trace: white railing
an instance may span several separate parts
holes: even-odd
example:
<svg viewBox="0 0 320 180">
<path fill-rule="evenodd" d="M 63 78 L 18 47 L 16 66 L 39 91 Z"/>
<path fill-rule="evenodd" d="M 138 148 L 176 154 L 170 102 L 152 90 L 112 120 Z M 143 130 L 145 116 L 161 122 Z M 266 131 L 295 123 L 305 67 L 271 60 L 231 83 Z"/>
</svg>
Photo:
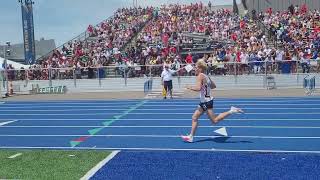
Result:
<svg viewBox="0 0 320 180">
<path fill-rule="evenodd" d="M 3 79 L 2 90 L 7 89 L 5 81 L 8 79 L 19 91 L 24 92 L 29 91 L 33 85 L 39 85 L 40 87 L 67 86 L 69 91 L 78 92 L 105 91 L 143 91 L 143 84 L 147 77 L 151 77 L 155 80 L 153 89 L 161 89 L 160 76 L 164 65 L 147 65 L 145 66 L 137 65 L 135 66 L 119 66 L 68 68 L 39 68 L 20 70 L 0 70 L 0 80 Z M 268 84 L 267 80 L 270 75 L 274 77 L 278 88 L 302 88 L 303 78 L 309 73 L 314 73 L 317 77 L 317 73 L 319 66 L 314 59 L 309 63 L 292 61 L 264 62 L 260 61 L 245 63 L 233 63 L 229 62 L 213 63 L 208 63 L 208 74 L 212 76 L 218 84 L 218 88 L 225 89 L 256 89 L 267 88 Z M 195 83 L 195 78 L 192 77 L 196 74 L 193 70 L 188 72 L 183 68 L 174 76 L 174 86 L 177 88 L 183 88 L 185 84 Z M 176 68 L 185 66 L 183 63 Z M 305 71 L 303 74 L 303 68 Z"/>
</svg>

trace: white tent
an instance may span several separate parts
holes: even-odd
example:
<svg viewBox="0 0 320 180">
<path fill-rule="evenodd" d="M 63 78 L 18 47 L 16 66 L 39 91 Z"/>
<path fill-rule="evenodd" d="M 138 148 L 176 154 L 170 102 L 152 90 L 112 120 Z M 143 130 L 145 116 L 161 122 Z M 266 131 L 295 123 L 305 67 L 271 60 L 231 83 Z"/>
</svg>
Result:
<svg viewBox="0 0 320 180">
<path fill-rule="evenodd" d="M 7 60 L 7 65 L 11 64 L 15 69 L 19 69 L 23 67 L 25 69 L 29 68 L 31 66 L 27 65 L 26 65 L 19 63 L 9 60 Z M 4 62 L 4 59 L 0 57 L 0 69 L 3 69 L 2 66 Z"/>
</svg>

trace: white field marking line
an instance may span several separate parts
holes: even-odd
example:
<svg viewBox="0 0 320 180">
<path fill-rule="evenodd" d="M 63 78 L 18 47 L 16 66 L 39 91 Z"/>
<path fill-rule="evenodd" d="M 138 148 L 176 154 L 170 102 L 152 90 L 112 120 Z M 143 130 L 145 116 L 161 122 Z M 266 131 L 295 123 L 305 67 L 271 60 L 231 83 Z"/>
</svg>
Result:
<svg viewBox="0 0 320 180">
<path fill-rule="evenodd" d="M 304 136 L 306 137 L 300 136 L 287 136 L 289 137 L 283 136 L 203 136 L 199 135 L 201 136 L 195 136 L 195 138 L 241 138 L 260 139 L 320 139 L 320 137 L 318 136 Z M 179 138 L 182 136 L 178 135 L 92 135 L 92 137 L 119 137 L 138 138 Z M 86 136 L 88 135 L 0 135 L 0 137 L 77 137 Z"/>
<path fill-rule="evenodd" d="M 246 104 L 236 103 L 232 103 L 232 105 L 236 106 L 298 106 L 297 108 L 301 107 L 310 106 L 319 106 L 320 104 L 275 104 Z M 186 105 L 178 104 L 163 104 L 151 105 L 145 104 L 142 106 L 140 107 L 196 107 L 199 102 L 196 102 L 192 104 L 184 104 Z M 82 108 L 84 109 L 89 107 L 86 105 L 80 106 L 66 106 L 60 105 L 62 106 L 55 106 L 50 105 L 46 106 L 37 106 L 37 108 L 72 108 Z M 34 109 L 35 106 L 22 107 L 10 106 L 4 106 L 0 108 L 3 109 L 24 109 L 22 110 L 29 109 Z M 116 105 L 112 105 L 108 106 L 89 106 L 91 108 L 114 108 L 115 106 Z M 220 105 L 216 103 L 214 103 L 215 107 L 220 107 L 220 108 L 224 107 L 229 108 L 231 105 Z M 130 107 L 130 105 L 123 105 L 121 106 L 117 105 L 117 107 L 131 108 Z M 123 109 L 124 108 L 119 108 L 119 110 Z"/>
<path fill-rule="evenodd" d="M 83 105 L 113 105 L 117 104 L 117 105 L 121 104 L 126 105 L 134 105 L 135 103 L 140 101 L 129 101 L 131 102 L 126 101 L 118 102 L 113 102 L 109 101 L 107 102 L 102 102 L 98 103 L 90 102 L 56 102 L 36 103 L 19 103 L 7 104 L 5 105 L 20 106 L 40 106 L 57 104 L 62 105 L 78 105 L 76 104 Z M 300 100 L 265 100 L 261 101 L 257 100 L 231 100 L 215 100 L 215 103 L 269 103 L 271 102 L 275 103 L 288 102 L 320 102 L 320 99 L 302 99 Z M 172 102 L 168 101 L 149 101 L 148 104 L 183 104 L 190 103 L 199 102 L 199 100 L 193 100 L 189 101 L 176 101 Z M 127 104 L 130 103 L 132 104 Z"/>
<path fill-rule="evenodd" d="M 241 101 L 237 100 L 214 100 L 215 102 L 226 103 L 266 103 L 271 102 L 275 103 L 286 102 L 320 102 L 320 99 L 307 99 L 303 100 L 262 100 L 264 101 L 256 100 L 245 100 Z M 192 101 L 176 101 L 172 102 L 168 101 L 151 101 L 147 103 L 149 104 L 173 104 L 171 103 L 178 104 L 183 104 L 188 103 L 197 102 L 200 100 L 196 100 Z"/>
<path fill-rule="evenodd" d="M 101 161 L 94 167 L 90 170 L 81 178 L 79 179 L 82 180 L 88 180 L 100 169 L 106 164 L 120 152 L 121 151 L 114 151 L 110 154 L 107 157 Z"/>
<path fill-rule="evenodd" d="M 199 149 L 195 148 L 195 149 L 188 148 L 184 149 L 174 148 L 149 148 L 145 147 L 137 148 L 109 148 L 99 148 L 97 147 L 94 149 L 99 150 L 126 150 L 131 151 L 129 150 L 135 151 L 139 150 L 140 151 L 197 151 L 202 152 L 200 151 L 220 152 L 254 152 L 269 153 L 267 152 L 276 153 L 307 153 L 320 154 L 320 151 L 307 151 L 287 150 L 273 150 L 253 149 L 247 149 L 249 150 L 243 149 L 219 149 L 209 148 Z M 41 147 L 33 146 L 35 147 L 19 146 L 11 146 L 13 147 L 7 146 L 0 146 L 0 149 L 63 149 L 84 150 L 92 150 L 92 147 L 72 147 L 68 146 L 64 147 Z"/>
<path fill-rule="evenodd" d="M 68 114 L 56 114 L 58 113 L 53 114 L 49 114 L 45 113 L 41 114 L 8 114 L 0 113 L 0 116 L 4 116 L 2 115 L 9 116 L 7 115 L 14 116 L 25 116 L 29 115 L 36 116 L 47 116 L 51 115 L 56 116 L 72 116 L 87 115 L 117 115 L 117 113 L 84 113 Z"/>
<path fill-rule="evenodd" d="M 266 100 L 271 100 L 286 99 L 284 100 L 291 99 L 296 99 L 300 100 L 301 99 L 320 99 L 320 96 L 314 96 L 310 97 L 306 96 L 295 96 L 297 97 L 289 96 L 280 96 L 278 97 L 233 97 L 229 98 L 223 97 L 215 97 L 215 99 L 222 100 Z M 56 102 L 56 103 L 63 102 L 102 102 L 100 103 L 107 102 L 114 102 L 133 101 L 139 101 L 142 99 L 112 99 L 108 100 L 102 99 L 87 99 L 83 100 L 81 99 L 77 99 L 75 100 L 51 100 L 29 101 L 11 101 L 14 102 L 26 102 L 37 103 Z M 199 99 L 195 96 L 187 98 L 189 97 L 178 99 L 175 100 L 179 101 L 190 101 Z M 155 101 L 160 101 L 163 99 L 159 99 Z M 157 91 L 161 94 L 161 92 L 162 90 Z M 178 91 L 178 93 L 184 92 L 182 91 Z"/>
<path fill-rule="evenodd" d="M 320 119 L 307 119 L 303 118 L 287 119 L 272 118 L 272 119 L 265 118 L 263 119 L 229 119 L 225 120 L 225 122 L 230 121 L 320 121 Z M 107 119 L 106 118 L 100 119 L 49 119 L 46 118 L 42 119 L 30 119 L 18 118 L 14 118 L 20 121 L 90 121 L 107 121 Z M 116 121 L 188 121 L 188 122 L 192 120 L 190 119 L 185 118 L 181 119 L 155 119 L 151 118 L 141 119 L 127 118 L 129 119 L 119 119 Z M 207 119 L 200 118 L 202 119 L 198 119 L 202 121 L 205 120 L 209 120 Z M 1 122 L 1 118 L 0 120 Z"/>
<path fill-rule="evenodd" d="M 14 155 L 13 155 L 7 158 L 12 159 L 13 159 L 17 157 L 22 155 L 22 153 L 18 153 Z"/>
<path fill-rule="evenodd" d="M 18 120 L 11 120 L 13 121 L 0 122 L 0 127 L 2 127 L 6 125 L 17 121 Z"/>
<path fill-rule="evenodd" d="M 16 120 L 23 121 L 90 121 L 88 122 L 93 121 L 107 121 L 107 119 L 106 118 L 100 119 L 56 119 L 52 118 L 51 120 L 51 118 L 37 119 L 19 118 L 15 118 Z M 3 121 L 1 118 L 0 121 Z"/>
<path fill-rule="evenodd" d="M 154 115 L 192 115 L 192 112 L 179 113 L 178 111 L 178 113 L 172 112 L 161 113 L 153 112 L 155 113 L 149 112 L 142 113 L 132 112 L 134 113 L 130 113 L 130 115 L 138 114 L 145 115 L 151 115 L 149 114 Z M 276 114 L 298 114 L 309 115 L 320 114 L 320 112 L 303 112 L 299 113 L 295 112 L 284 112 L 286 113 L 280 112 L 279 113 L 273 112 L 256 113 L 246 113 L 246 112 L 243 114 L 261 114 L 265 115 Z M 48 114 L 43 114 L 46 115 Z M 219 113 L 218 111 L 217 113 Z"/>
<path fill-rule="evenodd" d="M 23 111 L 34 112 L 60 112 L 77 111 L 122 111 L 127 110 L 130 108 L 128 107 L 129 108 L 117 109 L 96 109 L 98 108 L 92 109 L 75 109 L 77 108 L 71 109 L 33 109 L 35 108 L 31 109 L 25 109 L 27 110 L 19 109 L 12 109 L 14 110 L 10 109 L 11 110 L 0 109 L 0 112 L 14 112 L 19 111 L 19 112 Z M 163 110 L 165 110 L 164 108 Z"/>
<path fill-rule="evenodd" d="M 71 109 L 23 109 L 25 110 L 19 109 L 13 109 L 8 110 L 0 109 L 0 112 L 15 112 L 19 111 L 19 112 L 23 111 L 34 112 L 59 112 L 78 111 L 84 111 L 82 110 L 89 111 L 124 111 L 129 109 L 130 108 L 116 109 L 100 109 L 96 108 L 92 109 L 78 109 L 75 108 Z M 248 108 L 244 107 L 244 109 L 249 110 L 291 110 L 299 109 L 308 110 L 319 110 L 320 108 L 316 108 L 312 107 L 308 108 L 268 108 Z M 160 109 L 155 109 L 139 108 L 141 109 L 136 109 L 133 111 L 184 111 L 182 110 L 190 111 L 195 109 L 193 108 L 188 108 L 190 109 L 183 108 L 165 109 L 166 108 Z M 229 108 L 231 107 L 227 107 L 225 108 L 215 108 L 213 109 L 220 110 L 224 110 Z"/>
<path fill-rule="evenodd" d="M 115 112 L 109 113 L 103 112 L 105 113 L 85 113 L 67 114 L 51 114 L 47 113 L 39 114 L 8 114 L 0 113 L 0 116 L 9 116 L 7 115 L 14 116 L 26 116 L 30 115 L 35 116 L 47 116 L 51 115 L 58 116 L 71 116 L 88 115 L 117 115 L 117 113 Z M 269 112 L 267 113 L 244 113 L 247 114 L 261 114 L 265 115 L 276 114 L 296 114 L 307 115 L 311 115 L 320 114 L 320 112 L 315 113 L 315 112 L 296 113 L 295 112 L 281 113 L 277 113 Z M 142 113 L 135 113 L 131 112 L 127 114 L 134 115 L 155 115 L 165 115 L 162 113 L 154 113 L 148 112 Z M 192 112 L 181 113 L 167 112 L 166 115 L 192 115 Z"/>
<path fill-rule="evenodd" d="M 79 108 L 79 109 L 83 108 L 84 109 L 89 107 L 92 108 L 112 108 L 116 106 L 114 105 L 106 106 L 90 106 L 86 105 L 80 106 L 50 106 L 50 105 L 43 107 L 45 106 L 36 106 L 28 105 L 27 107 L 23 106 L 24 107 L 10 106 L 4 106 L 0 107 L 2 109 L 23 109 L 21 110 L 28 109 L 34 109 L 35 107 L 40 108 L 47 108 L 45 109 L 52 108 L 69 108 L 74 109 Z M 261 104 L 243 104 L 239 103 L 236 105 L 243 106 L 276 106 L 271 108 L 275 108 L 278 106 L 297 106 L 297 108 L 301 107 L 310 106 L 320 106 L 320 104 L 265 104 L 267 103 Z M 142 105 L 141 107 L 147 106 L 150 107 L 194 107 L 198 105 L 199 103 L 200 102 L 196 102 L 192 104 L 183 104 L 185 105 L 179 104 L 162 104 L 152 105 L 146 104 L 148 105 Z M 228 108 L 232 105 L 231 104 L 233 105 L 236 103 L 231 103 L 228 105 L 223 104 L 223 105 L 216 103 L 214 103 L 214 107 L 220 107 L 220 108 L 224 107 Z M 120 109 L 126 108 L 130 108 L 131 105 L 121 105 L 123 106 L 116 105 L 118 107 L 124 107 Z"/>
<path fill-rule="evenodd" d="M 103 128 L 101 127 L 106 128 L 190 128 L 190 126 L 114 126 L 110 125 L 112 126 L 6 126 L 0 127 L 1 128 Z M 320 127 L 312 126 L 198 126 L 198 128 L 220 128 L 224 127 L 233 128 L 262 128 L 281 129 L 320 129 Z"/>
<path fill-rule="evenodd" d="M 90 115 L 117 115 L 117 113 L 115 112 L 108 113 L 104 112 L 100 112 L 102 113 L 85 113 L 67 114 L 52 114 L 48 113 L 38 114 L 12 114 L 8 113 L 4 114 L 5 113 L 0 113 L 0 116 L 9 116 L 7 115 L 14 116 L 26 116 L 30 115 L 35 116 L 51 116 L 49 115 L 58 116 L 71 116 Z M 308 115 L 315 115 L 320 114 L 320 112 L 303 112 L 299 113 L 293 112 L 281 113 L 269 112 L 267 113 L 243 113 L 246 114 L 261 114 L 265 115 L 276 114 L 283 114 Z M 144 112 L 139 113 L 135 112 L 131 112 L 127 114 L 134 115 L 164 115 L 163 113 L 159 113 L 155 112 L 154 113 L 150 112 Z M 171 112 L 167 112 L 164 114 L 169 115 L 192 115 L 192 112 L 181 113 Z M 218 111 L 217 113 L 219 113 Z"/>
</svg>

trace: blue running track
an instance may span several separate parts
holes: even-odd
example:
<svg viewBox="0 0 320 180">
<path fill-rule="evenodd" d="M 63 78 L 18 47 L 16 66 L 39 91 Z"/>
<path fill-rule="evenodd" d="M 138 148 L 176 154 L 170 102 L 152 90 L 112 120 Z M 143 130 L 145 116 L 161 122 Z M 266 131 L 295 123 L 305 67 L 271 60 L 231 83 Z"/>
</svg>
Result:
<svg viewBox="0 0 320 180">
<path fill-rule="evenodd" d="M 196 99 L 156 100 L 78 101 L 60 101 L 8 102 L 0 103 L 0 149 L 77 149 L 122 150 L 119 154 L 99 171 L 92 179 L 214 179 L 316 179 L 320 176 L 319 172 L 320 158 L 320 98 L 307 98 L 303 97 L 289 98 L 277 98 L 215 99 L 215 112 L 218 113 L 229 110 L 230 106 L 236 106 L 241 108 L 247 113 L 233 115 L 213 127 L 205 115 L 201 119 L 194 143 L 186 143 L 181 141 L 180 136 L 189 133 L 191 124 L 191 116 L 198 103 Z M 225 127 L 228 133 L 228 137 L 223 137 L 213 131 Z"/>
</svg>

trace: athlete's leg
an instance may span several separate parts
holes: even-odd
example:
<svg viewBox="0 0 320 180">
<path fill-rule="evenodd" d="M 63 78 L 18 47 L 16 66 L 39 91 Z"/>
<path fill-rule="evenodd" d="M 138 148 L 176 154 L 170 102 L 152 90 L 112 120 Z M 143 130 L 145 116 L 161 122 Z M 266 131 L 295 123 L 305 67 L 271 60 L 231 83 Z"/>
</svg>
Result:
<svg viewBox="0 0 320 180">
<path fill-rule="evenodd" d="M 198 107 L 195 111 L 192 117 L 192 126 L 190 134 L 186 136 L 182 136 L 182 139 L 187 142 L 193 142 L 193 136 L 195 135 L 198 125 L 198 120 L 200 116 L 204 113 L 203 109 L 200 107 Z"/>
<path fill-rule="evenodd" d="M 213 108 L 207 110 L 207 114 L 212 122 L 214 124 L 218 123 L 218 122 L 223 120 L 229 116 L 236 113 L 243 113 L 243 111 L 241 109 L 233 107 L 230 107 L 232 108 L 228 111 L 221 113 L 217 115 L 214 114 Z"/>
<path fill-rule="evenodd" d="M 192 126 L 191 130 L 190 135 L 194 136 L 196 132 L 198 125 L 198 120 L 203 113 L 204 112 L 202 108 L 200 107 L 198 107 L 195 111 L 192 117 Z"/>
</svg>

